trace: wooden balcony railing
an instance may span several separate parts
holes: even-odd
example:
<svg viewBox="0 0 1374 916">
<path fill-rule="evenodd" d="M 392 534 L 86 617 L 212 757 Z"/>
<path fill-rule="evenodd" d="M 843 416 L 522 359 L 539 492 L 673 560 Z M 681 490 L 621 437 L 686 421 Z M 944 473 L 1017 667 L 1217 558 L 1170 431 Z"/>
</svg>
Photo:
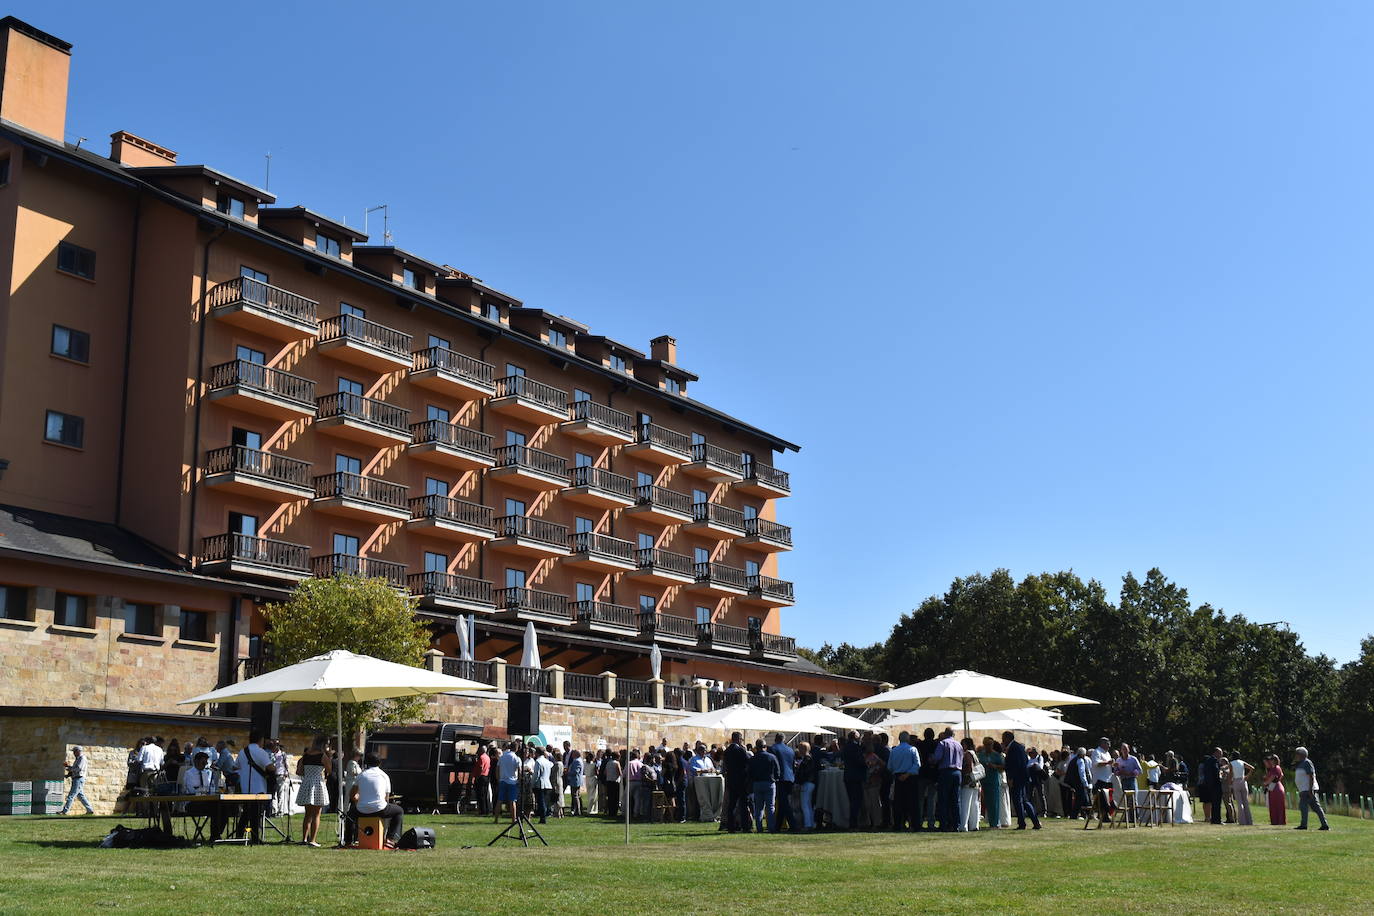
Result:
<svg viewBox="0 0 1374 916">
<path fill-rule="evenodd" d="M 671 552 L 660 548 L 637 548 L 635 557 L 638 568 L 645 570 L 660 570 L 670 573 L 685 576 L 695 576 L 694 561 L 688 556 Z"/>
<path fill-rule="evenodd" d="M 411 335 L 407 334 L 355 315 L 339 315 L 321 320 L 319 338 L 321 343 L 342 340 L 371 347 L 403 359 L 410 359 Z"/>
<path fill-rule="evenodd" d="M 634 706 L 651 707 L 656 707 L 656 699 L 652 684 L 649 681 L 625 678 L 617 678 L 615 688 L 617 699 L 628 699 Z"/>
<path fill-rule="evenodd" d="M 566 596 L 559 594 L 522 587 L 507 587 L 494 590 L 494 602 L 497 609 L 512 611 L 525 611 L 563 618 L 570 619 L 569 603 Z"/>
<path fill-rule="evenodd" d="M 636 496 L 637 504 L 662 509 L 689 517 L 693 514 L 691 497 L 685 494 L 654 485 L 646 484 L 636 487 Z"/>
<path fill-rule="evenodd" d="M 744 533 L 746 529 L 745 518 L 742 512 L 731 507 L 716 503 L 708 502 L 693 503 L 693 519 L 697 522 L 708 522 L 720 527 L 728 528 Z"/>
<path fill-rule="evenodd" d="M 342 417 L 380 427 L 402 435 L 408 432 L 407 422 L 409 410 L 388 403 L 384 401 L 346 392 L 337 392 L 319 396 L 316 400 L 318 418 Z"/>
<path fill-rule="evenodd" d="M 311 558 L 311 574 L 319 579 L 342 574 L 360 576 L 366 578 L 384 578 L 396 587 L 404 587 L 406 577 L 404 564 L 348 554 L 337 553 Z"/>
<path fill-rule="evenodd" d="M 755 651 L 759 651 L 769 654 L 784 655 L 792 657 L 797 657 L 796 640 L 792 637 L 758 631 L 751 631 L 752 647 Z"/>
<path fill-rule="evenodd" d="M 412 352 L 412 370 L 417 371 L 437 369 L 487 388 L 494 388 L 493 365 L 441 346 L 435 346 Z"/>
<path fill-rule="evenodd" d="M 581 623 L 597 623 L 607 625 L 620 626 L 637 629 L 636 612 L 634 608 L 593 600 L 574 601 L 573 610 L 576 620 Z"/>
<path fill-rule="evenodd" d="M 464 501 L 436 494 L 430 494 L 425 496 L 410 498 L 411 519 L 438 519 L 485 530 L 494 530 L 493 511 L 491 507 Z"/>
<path fill-rule="evenodd" d="M 745 519 L 745 534 L 755 536 L 782 544 L 792 545 L 792 530 L 790 526 L 783 525 L 773 521 L 756 517 Z"/>
<path fill-rule="evenodd" d="M 790 491 L 790 475 L 786 472 L 777 469 L 770 465 L 755 460 L 744 463 L 744 479 L 752 479 L 779 489 Z"/>
<path fill-rule="evenodd" d="M 328 474 L 316 476 L 314 480 L 316 498 L 344 497 L 393 508 L 406 508 L 406 487 L 378 478 L 347 472 L 335 472 Z"/>
<path fill-rule="evenodd" d="M 677 453 L 686 458 L 691 456 L 692 444 L 689 436 L 654 424 L 639 424 L 636 433 L 638 442 L 649 443 L 669 451 Z"/>
<path fill-rule="evenodd" d="M 792 582 L 761 575 L 746 576 L 746 586 L 754 596 L 764 598 L 770 598 L 789 601 L 794 601 L 794 588 Z"/>
<path fill-rule="evenodd" d="M 432 419 L 409 425 L 414 445 L 432 443 L 447 446 L 487 460 L 493 458 L 492 436 L 483 432 L 437 419 Z"/>
<path fill-rule="evenodd" d="M 630 414 L 586 399 L 572 402 L 569 406 L 570 419 L 574 421 L 586 421 L 624 434 L 628 436 L 633 435 L 634 427 L 634 417 Z"/>
<path fill-rule="evenodd" d="M 566 481 L 568 477 L 568 467 L 565 459 L 556 455 L 526 446 L 518 445 L 504 445 L 493 450 L 497 468 L 516 467 L 525 469 Z"/>
<path fill-rule="evenodd" d="M 212 391 L 232 387 L 239 387 L 287 400 L 309 409 L 315 408 L 313 380 L 245 360 L 234 360 L 211 367 L 209 371 L 209 386 Z"/>
<path fill-rule="evenodd" d="M 617 474 L 605 469 L 589 466 L 575 466 L 568 469 L 572 487 L 586 487 L 626 499 L 635 499 L 635 485 L 631 478 Z"/>
<path fill-rule="evenodd" d="M 447 676 L 458 677 L 477 682 L 490 685 L 495 685 L 494 663 L 490 661 L 476 661 L 447 657 L 442 659 L 441 672 Z"/>
<path fill-rule="evenodd" d="M 585 553 L 591 556 L 603 556 L 631 563 L 635 561 L 635 547 L 631 542 L 591 532 L 578 532 L 572 536 L 572 550 L 577 553 Z"/>
<path fill-rule="evenodd" d="M 512 375 L 496 379 L 495 397 L 499 398 L 512 396 L 558 412 L 566 412 L 569 399 L 566 391 L 537 381 L 522 375 Z"/>
<path fill-rule="evenodd" d="M 704 641 L 714 645 L 726 645 L 747 648 L 751 647 L 750 631 L 744 627 L 718 623 L 699 623 L 697 627 L 698 633 Z"/>
<path fill-rule="evenodd" d="M 745 570 L 716 562 L 694 563 L 694 572 L 696 580 L 699 584 L 717 585 L 744 590 L 747 589 Z"/>
<path fill-rule="evenodd" d="M 250 278 L 240 277 L 218 284 L 210 290 L 209 303 L 211 308 L 231 305 L 241 302 L 250 303 L 265 311 L 272 312 L 302 324 L 317 326 L 317 302 L 301 295 Z"/>
<path fill-rule="evenodd" d="M 508 693 L 513 692 L 535 693 L 544 696 L 552 696 L 552 679 L 548 670 L 537 668 L 529 668 L 518 666 L 509 666 L 506 670 L 506 688 Z"/>
<path fill-rule="evenodd" d="M 565 526 L 539 519 L 522 516 L 509 515 L 496 518 L 494 524 L 496 537 L 518 537 L 565 549 L 569 546 L 569 529 Z"/>
<path fill-rule="evenodd" d="M 566 672 L 564 676 L 564 698 L 588 701 L 605 701 L 605 679 L 598 675 L 590 675 L 571 672 Z"/>
<path fill-rule="evenodd" d="M 211 535 L 202 540 L 201 562 L 242 561 L 265 567 L 306 574 L 310 570 L 308 546 L 271 539 L 235 533 Z"/>
<path fill-rule="evenodd" d="M 407 583 L 411 594 L 423 598 L 440 598 L 489 605 L 493 605 L 493 589 L 491 583 L 486 580 L 432 571 L 423 573 L 412 574 L 407 577 Z"/>
<path fill-rule="evenodd" d="M 248 448 L 244 446 L 233 445 L 209 450 L 206 456 L 205 474 L 239 473 L 279 483 L 307 487 L 311 486 L 311 463 L 268 451 Z"/>
<path fill-rule="evenodd" d="M 697 639 L 698 633 L 695 622 L 688 618 L 658 613 L 640 613 L 639 618 L 639 632 L 644 635 L 659 634 L 686 639 Z"/>
<path fill-rule="evenodd" d="M 692 445 L 692 460 L 721 468 L 727 471 L 743 476 L 743 460 L 740 454 L 708 443 L 700 442 Z"/>
</svg>

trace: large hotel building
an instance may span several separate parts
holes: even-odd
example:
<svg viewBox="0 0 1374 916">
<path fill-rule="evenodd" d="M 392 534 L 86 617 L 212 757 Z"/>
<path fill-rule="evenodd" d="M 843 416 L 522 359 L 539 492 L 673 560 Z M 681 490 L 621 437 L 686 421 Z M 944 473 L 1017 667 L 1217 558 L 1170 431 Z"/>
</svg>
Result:
<svg viewBox="0 0 1374 916">
<path fill-rule="evenodd" d="M 33 739 L 59 765 L 63 744 L 126 721 L 131 735 L 162 715 L 169 733 L 192 728 L 174 703 L 261 667 L 264 603 L 285 599 L 300 579 L 345 571 L 388 578 L 432 625 L 435 666 L 544 693 L 550 704 L 592 709 L 629 694 L 649 709 L 690 710 L 715 701 L 696 680 L 733 682 L 770 704 L 867 695 L 872 685 L 830 675 L 800 658 L 782 620 L 795 595 L 778 562 L 793 544 L 781 504 L 792 490 L 782 457 L 794 444 L 691 398 L 696 376 L 681 366 L 671 336 L 640 349 L 519 300 L 444 262 L 383 244 L 303 206 L 278 206 L 274 195 L 128 132 L 113 133 L 108 154 L 63 142 L 70 45 L 11 17 L 0 22 L 0 268 L 9 279 L 0 292 L 0 722 L 7 751 Z M 536 624 L 545 669 L 517 668 L 526 622 Z M 459 665 L 457 625 L 474 616 L 476 662 Z M 8 755 L 0 779 L 40 778 L 34 759 Z M 650 645 L 663 649 L 662 683 L 648 680 Z"/>
</svg>

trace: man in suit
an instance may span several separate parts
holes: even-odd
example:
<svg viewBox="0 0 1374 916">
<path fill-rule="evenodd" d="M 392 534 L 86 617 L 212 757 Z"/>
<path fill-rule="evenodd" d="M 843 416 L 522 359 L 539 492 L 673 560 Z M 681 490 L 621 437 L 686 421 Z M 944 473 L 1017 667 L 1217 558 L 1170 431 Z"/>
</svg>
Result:
<svg viewBox="0 0 1374 916">
<path fill-rule="evenodd" d="M 1026 830 L 1026 817 L 1028 813 L 1036 831 L 1042 828 L 1037 813 L 1028 798 L 1030 775 L 1029 759 L 1025 745 L 1015 739 L 1014 732 L 1004 731 L 1003 736 L 1005 773 L 1009 781 L 1011 807 L 1018 820 L 1018 830 Z"/>
<path fill-rule="evenodd" d="M 791 804 L 791 794 L 795 780 L 794 768 L 795 756 L 793 749 L 784 743 L 784 736 L 780 733 L 776 733 L 774 743 L 768 750 L 777 759 L 779 774 L 776 790 L 776 814 L 772 832 L 780 831 L 785 820 L 789 831 L 799 832 L 799 826 L 794 819 Z"/>
<path fill-rule="evenodd" d="M 864 809 L 864 785 L 868 775 L 863 748 L 860 743 L 858 731 L 848 731 L 847 740 L 841 751 L 841 761 L 844 766 L 843 781 L 849 804 L 849 817 L 848 830 L 853 831 L 858 829 L 858 822 Z"/>
<path fill-rule="evenodd" d="M 741 732 L 734 732 L 724 754 L 724 768 L 726 799 L 726 811 L 725 826 L 731 833 L 741 829 L 745 832 L 751 832 L 751 802 L 750 779 L 748 770 L 749 754 L 742 742 Z"/>
<path fill-rule="evenodd" d="M 1198 790 L 1208 815 L 1210 823 L 1220 825 L 1222 812 L 1222 784 L 1221 761 L 1224 755 L 1220 748 L 1214 748 L 1211 755 L 1202 760 L 1198 769 Z"/>
</svg>

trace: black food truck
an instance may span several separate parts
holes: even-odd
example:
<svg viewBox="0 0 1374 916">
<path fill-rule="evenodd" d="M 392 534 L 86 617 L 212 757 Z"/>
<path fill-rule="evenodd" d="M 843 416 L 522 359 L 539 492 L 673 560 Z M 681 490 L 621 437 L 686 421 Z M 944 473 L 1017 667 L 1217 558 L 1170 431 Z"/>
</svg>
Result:
<svg viewBox="0 0 1374 916">
<path fill-rule="evenodd" d="M 491 740 L 504 737 L 504 731 L 478 725 L 427 722 L 422 724 L 387 727 L 367 737 L 365 750 L 378 756 L 382 770 L 389 776 L 393 792 L 400 797 L 399 804 L 408 811 L 459 811 L 464 799 L 469 797 L 470 774 L 474 755 L 483 750 Z"/>
</svg>

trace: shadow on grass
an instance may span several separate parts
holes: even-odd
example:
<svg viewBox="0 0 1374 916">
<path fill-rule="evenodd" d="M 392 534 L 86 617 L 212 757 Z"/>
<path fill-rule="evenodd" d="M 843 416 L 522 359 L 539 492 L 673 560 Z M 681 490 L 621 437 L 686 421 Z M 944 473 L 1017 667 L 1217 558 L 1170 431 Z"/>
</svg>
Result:
<svg viewBox="0 0 1374 916">
<path fill-rule="evenodd" d="M 74 849 L 78 848 L 91 849 L 100 847 L 100 840 L 23 840 L 13 841 L 18 845 L 25 845 L 56 849 Z"/>
</svg>

